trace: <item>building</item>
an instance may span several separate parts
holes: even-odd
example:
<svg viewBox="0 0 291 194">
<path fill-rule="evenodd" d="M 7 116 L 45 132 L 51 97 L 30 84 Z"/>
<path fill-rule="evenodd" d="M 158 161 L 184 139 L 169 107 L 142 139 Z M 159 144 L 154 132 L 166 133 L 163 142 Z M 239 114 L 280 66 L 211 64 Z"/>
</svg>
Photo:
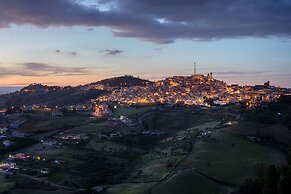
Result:
<svg viewBox="0 0 291 194">
<path fill-rule="evenodd" d="M 202 74 L 195 74 L 191 76 L 192 79 L 197 80 L 203 80 L 205 76 Z"/>
<path fill-rule="evenodd" d="M 109 108 L 107 104 L 96 104 L 93 108 L 92 116 L 97 117 L 104 117 L 109 116 L 113 113 L 112 112 Z"/>
<path fill-rule="evenodd" d="M 2 134 L 6 133 L 9 129 L 5 127 L 6 128 L 0 128 L 0 134 Z"/>
<path fill-rule="evenodd" d="M 209 74 L 208 72 L 207 79 L 209 81 L 213 81 L 214 80 L 212 72 L 210 72 Z"/>
<path fill-rule="evenodd" d="M 17 131 L 13 131 L 11 135 L 11 137 L 20 138 L 24 138 L 26 136 L 23 132 Z"/>
<path fill-rule="evenodd" d="M 264 87 L 267 88 L 271 87 L 270 86 L 270 81 L 268 81 L 264 83 Z"/>
<path fill-rule="evenodd" d="M 25 118 L 21 118 L 19 119 L 14 122 L 10 124 L 10 128 L 15 129 L 19 128 L 21 126 L 27 122 L 29 120 Z"/>
<path fill-rule="evenodd" d="M 63 115 L 64 114 L 60 111 L 55 111 L 51 113 L 51 116 L 54 117 L 62 117 Z"/>
<path fill-rule="evenodd" d="M 21 114 L 23 111 L 23 109 L 19 107 L 15 107 L 13 106 L 9 108 L 8 108 L 5 113 L 6 115 L 11 114 Z"/>
<path fill-rule="evenodd" d="M 5 147 L 10 147 L 13 143 L 13 142 L 9 140 L 5 140 L 4 139 L 3 144 Z"/>
</svg>

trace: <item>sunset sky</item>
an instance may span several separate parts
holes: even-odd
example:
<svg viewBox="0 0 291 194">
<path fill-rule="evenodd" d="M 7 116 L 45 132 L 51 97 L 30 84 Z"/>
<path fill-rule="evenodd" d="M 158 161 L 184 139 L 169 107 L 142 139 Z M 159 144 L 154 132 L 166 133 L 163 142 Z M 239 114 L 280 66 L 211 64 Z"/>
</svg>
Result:
<svg viewBox="0 0 291 194">
<path fill-rule="evenodd" d="M 261 84 L 269 79 L 272 85 L 287 87 L 291 87 L 291 0 L 286 0 L 0 0 L 0 86 L 23 86 L 32 83 L 41 83 L 51 85 L 77 85 L 96 81 L 105 78 L 127 74 L 149 79 L 156 80 L 175 75 L 189 75 L 193 73 L 193 62 L 196 60 L 198 73 L 204 73 L 213 72 L 216 78 L 224 80 L 228 83 L 251 84 Z"/>
</svg>

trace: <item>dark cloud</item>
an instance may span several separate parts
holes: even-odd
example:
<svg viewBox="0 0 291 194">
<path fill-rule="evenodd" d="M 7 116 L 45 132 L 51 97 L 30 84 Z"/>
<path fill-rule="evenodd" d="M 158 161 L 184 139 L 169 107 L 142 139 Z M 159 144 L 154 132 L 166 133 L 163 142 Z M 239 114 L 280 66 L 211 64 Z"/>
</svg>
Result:
<svg viewBox="0 0 291 194">
<path fill-rule="evenodd" d="M 79 53 L 75 51 L 65 52 L 62 51 L 58 49 L 54 51 L 56 52 L 54 53 L 61 53 L 70 55 L 75 56 L 79 55 Z"/>
<path fill-rule="evenodd" d="M 9 27 L 10 24 L 30 24 L 41 27 L 56 26 L 85 26 L 91 28 L 100 26 L 110 28 L 114 36 L 134 38 L 160 43 L 171 43 L 177 39 L 206 40 L 229 38 L 256 37 L 266 37 L 273 36 L 290 38 L 291 32 L 291 5 L 290 0 L 95 0 L 95 4 L 91 2 L 90 4 L 85 0 L 0 0 L 0 27 Z"/>
<path fill-rule="evenodd" d="M 74 51 L 73 52 L 69 52 L 69 54 L 74 56 L 78 55 L 78 53 Z"/>
<path fill-rule="evenodd" d="M 115 49 L 107 49 L 103 51 L 107 54 L 105 55 L 116 55 L 120 54 L 124 52 L 123 50 Z"/>
<path fill-rule="evenodd" d="M 18 64 L 12 65 L 9 67 L 0 67 L 0 77 L 15 76 L 46 76 L 50 75 L 55 76 L 59 76 L 80 75 L 86 75 L 90 74 L 88 69 L 84 67 L 62 67 L 41 63 L 21 63 L 23 64 Z"/>
</svg>

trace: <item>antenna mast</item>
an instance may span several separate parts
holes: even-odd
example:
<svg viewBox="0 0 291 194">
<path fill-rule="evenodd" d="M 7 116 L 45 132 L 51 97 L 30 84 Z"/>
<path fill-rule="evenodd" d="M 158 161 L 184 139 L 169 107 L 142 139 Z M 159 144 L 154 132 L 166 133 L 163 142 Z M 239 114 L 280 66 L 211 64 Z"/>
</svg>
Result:
<svg viewBox="0 0 291 194">
<path fill-rule="evenodd" d="M 194 75 L 196 75 L 196 62 L 194 62 L 194 70 L 193 68 L 194 72 Z"/>
</svg>

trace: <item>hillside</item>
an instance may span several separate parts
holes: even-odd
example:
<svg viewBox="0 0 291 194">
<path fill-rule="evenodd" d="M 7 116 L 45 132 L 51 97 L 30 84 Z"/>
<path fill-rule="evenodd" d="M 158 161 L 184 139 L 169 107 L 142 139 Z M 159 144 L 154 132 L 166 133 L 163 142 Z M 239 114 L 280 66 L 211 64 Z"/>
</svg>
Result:
<svg viewBox="0 0 291 194">
<path fill-rule="evenodd" d="M 21 89 L 21 87 L 0 87 L 0 95 L 9 93 L 17 91 Z"/>
<path fill-rule="evenodd" d="M 11 93 L 9 94 L 5 94 L 0 96 L 0 107 L 16 106 L 29 105 L 38 104 L 54 106 L 59 105 L 57 106 L 69 105 L 84 102 L 93 98 L 96 98 L 106 91 L 94 90 L 87 90 L 80 86 L 76 87 L 69 87 L 49 86 L 38 84 L 32 84 L 22 89 L 18 92 Z"/>
<path fill-rule="evenodd" d="M 91 85 L 100 84 L 109 86 L 118 87 L 122 86 L 123 87 L 140 86 L 146 86 L 148 84 L 152 84 L 152 82 L 148 80 L 142 79 L 137 77 L 126 75 L 125 76 L 115 77 L 106 79 L 90 84 Z"/>
<path fill-rule="evenodd" d="M 39 104 L 53 106 L 62 106 L 80 103 L 87 101 L 93 98 L 96 98 L 103 94 L 107 92 L 107 90 L 91 90 L 92 86 L 97 85 L 104 85 L 108 86 L 117 87 L 145 86 L 152 83 L 151 81 L 131 76 L 125 75 L 126 76 L 116 77 L 106 79 L 93 83 L 82 86 L 72 87 L 68 86 L 66 87 L 54 86 L 50 86 L 39 84 L 32 84 L 26 87 L 22 88 L 19 92 L 15 92 L 7 94 L 0 95 L 0 107 L 17 106 Z"/>
</svg>

